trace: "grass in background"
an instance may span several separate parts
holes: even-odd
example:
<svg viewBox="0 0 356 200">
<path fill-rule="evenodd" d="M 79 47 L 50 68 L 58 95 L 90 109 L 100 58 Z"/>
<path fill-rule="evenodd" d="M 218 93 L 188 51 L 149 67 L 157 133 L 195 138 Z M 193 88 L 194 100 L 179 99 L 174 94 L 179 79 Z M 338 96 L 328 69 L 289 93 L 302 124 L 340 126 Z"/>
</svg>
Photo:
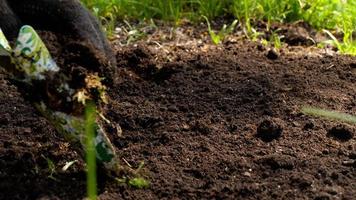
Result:
<svg viewBox="0 0 356 200">
<path fill-rule="evenodd" d="M 225 37 L 232 33 L 235 28 L 236 25 L 238 21 L 236 20 L 233 21 L 229 26 L 225 24 L 223 26 L 219 32 L 217 33 L 213 30 L 212 29 L 209 21 L 207 17 L 203 16 L 205 19 L 208 26 L 208 31 L 211 38 L 214 44 L 216 44 L 216 45 L 224 41 Z"/>
<path fill-rule="evenodd" d="M 223 16 L 227 11 L 228 13 L 228 1 L 220 0 L 197 0 L 192 2 L 197 5 L 192 7 L 197 10 L 198 10 L 198 14 L 202 16 L 206 16 L 209 20 L 216 18 L 220 16 Z"/>
<path fill-rule="evenodd" d="M 103 28 L 109 37 L 113 36 L 115 28 L 116 28 L 116 22 L 118 19 L 119 8 L 118 7 L 117 0 L 82 0 L 82 3 L 88 7 L 93 13 L 101 22 L 103 24 Z"/>
<path fill-rule="evenodd" d="M 110 36 L 114 33 L 116 20 L 129 19 L 142 20 L 159 19 L 179 25 L 183 19 L 188 19 L 192 21 L 206 21 L 202 16 L 206 16 L 210 21 L 219 17 L 230 16 L 234 16 L 245 27 L 247 35 L 254 34 L 253 24 L 257 21 L 262 20 L 267 22 L 267 31 L 273 22 L 287 22 L 304 21 L 318 30 L 326 29 L 333 33 L 343 34 L 342 41 L 334 41 L 333 44 L 339 47 L 340 52 L 356 55 L 356 51 L 355 42 L 352 36 L 356 29 L 356 0 L 82 0 L 83 3 L 92 10 L 99 19 L 103 22 L 105 29 Z"/>
</svg>

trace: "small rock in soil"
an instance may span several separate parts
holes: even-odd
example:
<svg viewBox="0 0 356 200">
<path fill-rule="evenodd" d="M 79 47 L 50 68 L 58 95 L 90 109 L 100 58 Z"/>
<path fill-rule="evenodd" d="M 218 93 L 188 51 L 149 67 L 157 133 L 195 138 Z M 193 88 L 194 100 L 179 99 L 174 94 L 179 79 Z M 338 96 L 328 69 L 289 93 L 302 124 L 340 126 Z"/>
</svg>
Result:
<svg viewBox="0 0 356 200">
<path fill-rule="evenodd" d="M 269 49 L 266 55 L 267 58 L 271 60 L 275 60 L 278 59 L 279 55 L 279 54 L 276 50 L 272 48 L 273 49 Z"/>
<path fill-rule="evenodd" d="M 257 50 L 262 51 L 266 50 L 265 49 L 265 46 L 262 44 L 258 44 L 257 46 Z"/>
<path fill-rule="evenodd" d="M 327 155 L 330 153 L 328 149 L 324 149 L 323 151 L 322 149 L 322 154 Z"/>
<path fill-rule="evenodd" d="M 200 133 L 201 134 L 206 135 L 212 132 L 211 128 L 209 126 L 209 124 L 204 120 L 197 120 L 193 126 L 192 125 L 192 130 Z"/>
<path fill-rule="evenodd" d="M 341 187 L 335 186 L 329 186 L 331 187 L 327 187 L 325 190 L 325 192 L 327 192 L 329 194 L 333 195 L 333 196 L 338 194 L 342 194 L 343 193 L 343 189 Z"/>
<path fill-rule="evenodd" d="M 310 46 L 314 44 L 315 42 L 312 40 L 310 34 L 309 36 L 309 31 L 305 28 L 300 26 L 297 27 L 290 27 L 284 35 L 284 42 L 288 43 L 287 44 L 296 46 L 297 45 L 301 45 Z"/>
<path fill-rule="evenodd" d="M 243 175 L 247 177 L 251 177 L 251 173 L 249 172 L 244 172 Z"/>
<path fill-rule="evenodd" d="M 313 120 L 309 120 L 311 121 L 306 122 L 303 129 L 305 130 L 309 130 L 314 128 L 315 126 L 315 122 Z"/>
<path fill-rule="evenodd" d="M 168 111 L 173 112 L 177 112 L 180 110 L 175 106 L 173 105 L 168 107 Z"/>
<path fill-rule="evenodd" d="M 319 194 L 313 199 L 316 200 L 330 200 L 331 199 L 331 195 L 330 195 L 327 193 L 323 192 Z"/>
<path fill-rule="evenodd" d="M 352 151 L 349 155 L 350 160 L 351 159 L 355 159 L 356 161 L 356 151 L 353 152 Z"/>
<path fill-rule="evenodd" d="M 267 142 L 269 142 L 280 137 L 282 134 L 284 126 L 284 122 L 281 119 L 277 118 L 267 118 L 261 122 L 257 129 L 257 133 L 256 136 L 260 138 L 264 141 Z"/>
<path fill-rule="evenodd" d="M 345 142 L 353 138 L 355 130 L 352 126 L 344 124 L 340 124 L 340 125 L 335 126 L 328 131 L 327 136 L 335 139 L 341 141 Z"/>
<path fill-rule="evenodd" d="M 354 160 L 345 160 L 341 163 L 345 166 L 351 166 L 356 167 L 356 161 Z"/>
<path fill-rule="evenodd" d="M 291 184 L 296 186 L 302 190 L 304 190 L 310 187 L 313 183 L 313 177 L 309 176 L 305 174 L 294 174 L 293 176 L 292 174 L 291 180 Z"/>
<path fill-rule="evenodd" d="M 7 125 L 11 120 L 11 116 L 7 113 L 3 115 L 0 119 L 0 125 Z"/>
<path fill-rule="evenodd" d="M 9 148 L 12 146 L 12 142 L 6 141 L 4 141 L 3 144 L 3 148 L 6 148 L 4 149 Z"/>
<path fill-rule="evenodd" d="M 336 172 L 332 172 L 331 176 L 330 174 L 331 179 L 336 180 L 340 179 L 339 178 L 339 174 Z"/>
<path fill-rule="evenodd" d="M 296 162 L 294 157 L 289 156 L 285 155 L 281 155 L 273 154 L 275 155 L 270 155 L 262 157 L 259 161 L 263 166 L 266 166 L 272 169 L 273 170 L 283 169 L 287 170 L 291 170 L 294 168 L 295 162 Z"/>
</svg>

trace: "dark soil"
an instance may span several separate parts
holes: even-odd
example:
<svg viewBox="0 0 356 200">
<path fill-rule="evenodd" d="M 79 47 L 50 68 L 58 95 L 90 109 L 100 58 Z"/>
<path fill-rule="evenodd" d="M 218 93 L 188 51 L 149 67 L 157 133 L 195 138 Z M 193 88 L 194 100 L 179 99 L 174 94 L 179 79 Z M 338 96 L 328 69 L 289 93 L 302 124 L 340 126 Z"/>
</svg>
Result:
<svg viewBox="0 0 356 200">
<path fill-rule="evenodd" d="M 300 111 L 302 106 L 308 105 L 336 110 L 356 115 L 356 58 L 345 56 L 311 53 L 303 46 L 300 51 L 281 50 L 276 58 L 268 59 L 268 50 L 254 43 L 237 41 L 218 46 L 206 46 L 192 52 L 183 47 L 178 47 L 172 52 L 175 57 L 168 62 L 165 55 L 145 45 L 118 47 L 117 60 L 117 77 L 112 77 L 115 82 L 109 91 L 111 99 L 106 112 L 108 118 L 122 126 L 123 136 L 113 141 L 122 157 L 122 162 L 137 167 L 141 161 L 145 161 L 145 172 L 151 182 L 150 188 L 139 190 L 120 185 L 114 180 L 106 177 L 99 171 L 99 199 L 354 199 L 356 195 L 356 149 L 355 126 L 339 123 L 304 115 Z M 40 114 L 25 100 L 4 74 L 0 72 L 0 199 L 84 199 L 86 194 L 86 184 L 83 160 Z M 61 169 L 65 163 L 74 160 L 79 160 L 64 173 Z M 51 170 L 47 160 L 53 161 L 55 169 Z"/>
</svg>

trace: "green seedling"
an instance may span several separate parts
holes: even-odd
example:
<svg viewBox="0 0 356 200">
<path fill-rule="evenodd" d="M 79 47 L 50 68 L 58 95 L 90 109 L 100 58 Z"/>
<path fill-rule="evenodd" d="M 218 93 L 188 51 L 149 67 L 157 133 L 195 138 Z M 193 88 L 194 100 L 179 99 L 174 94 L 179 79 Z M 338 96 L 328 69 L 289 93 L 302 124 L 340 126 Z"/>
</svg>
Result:
<svg viewBox="0 0 356 200">
<path fill-rule="evenodd" d="M 149 188 L 150 184 L 147 180 L 141 177 L 137 177 L 133 178 L 119 178 L 121 179 L 117 178 L 116 181 L 120 184 L 126 184 L 134 188 L 139 189 L 145 189 Z"/>
<path fill-rule="evenodd" d="M 116 178 L 116 181 L 120 184 L 126 184 L 134 188 L 138 189 L 142 189 L 149 188 L 150 184 L 149 181 L 144 178 L 140 176 L 142 170 L 144 166 L 144 162 L 141 162 L 137 169 L 133 171 L 132 170 L 132 175 L 128 177 L 118 178 Z M 128 162 L 127 164 L 130 166 L 130 165 Z"/>
<path fill-rule="evenodd" d="M 252 34 L 252 28 L 251 21 L 253 20 L 253 16 L 256 8 L 256 1 L 244 0 L 240 0 L 242 1 L 232 1 L 232 6 L 231 4 L 232 9 L 232 13 L 240 22 L 244 22 L 243 23 L 247 37 L 248 36 L 251 34 Z"/>
<path fill-rule="evenodd" d="M 260 42 L 262 45 L 267 47 L 269 45 L 269 41 L 263 38 L 260 40 Z"/>
<path fill-rule="evenodd" d="M 332 45 L 337 47 L 337 48 L 340 52 L 345 54 L 356 55 L 356 41 L 353 41 L 352 37 L 352 33 L 348 32 L 345 32 L 343 38 L 343 42 L 339 42 L 339 41 L 331 32 L 327 30 L 323 30 L 323 32 L 327 34 L 331 39 L 330 41 L 325 41 L 325 43 L 331 43 Z"/>
<path fill-rule="evenodd" d="M 330 41 L 325 41 L 325 43 L 330 43 L 337 47 L 338 49 L 342 49 L 342 45 L 334 35 L 329 31 L 324 29 L 323 32 L 327 34 L 331 39 Z"/>
<path fill-rule="evenodd" d="M 42 155 L 42 159 L 43 158 L 46 160 L 49 174 L 48 177 L 49 178 L 53 180 L 58 181 L 53 175 L 57 173 L 55 164 L 54 163 L 52 160 Z"/>
<path fill-rule="evenodd" d="M 127 34 L 128 37 L 126 45 L 128 45 L 146 36 L 146 34 L 140 30 L 138 29 L 140 28 L 134 27 L 126 20 L 124 20 L 124 22 L 128 28 L 129 29 L 124 29 L 124 30 Z"/>
<path fill-rule="evenodd" d="M 87 104 L 85 111 L 85 125 L 86 147 L 86 152 L 87 174 L 87 188 L 88 198 L 91 200 L 95 200 L 97 196 L 97 190 L 96 169 L 96 146 L 95 141 L 96 133 L 95 135 L 96 117 L 96 112 L 95 103 L 91 102 Z"/>
<path fill-rule="evenodd" d="M 274 46 L 276 49 L 280 49 L 282 47 L 281 36 L 280 37 L 276 31 L 275 31 L 273 32 L 272 33 L 271 38 L 271 42 Z"/>
<path fill-rule="evenodd" d="M 53 161 L 51 159 L 47 158 L 46 159 L 48 166 L 48 168 L 50 173 L 49 177 L 53 177 L 53 174 L 56 173 L 56 168 Z"/>
<path fill-rule="evenodd" d="M 341 121 L 352 124 L 356 124 L 356 116 L 351 115 L 334 111 L 310 107 L 303 107 L 302 110 L 303 113 L 309 115 L 318 116 L 316 117 L 321 117 L 333 120 Z"/>
<path fill-rule="evenodd" d="M 207 17 L 205 16 L 202 17 L 206 20 L 208 27 L 208 31 L 210 36 L 212 40 L 215 45 L 220 44 L 226 37 L 227 36 L 233 32 L 237 24 L 238 20 L 234 20 L 228 27 L 225 23 L 223 26 L 221 30 L 216 34 L 212 29 L 209 21 Z"/>
<path fill-rule="evenodd" d="M 132 187 L 139 189 L 144 189 L 149 187 L 149 182 L 143 178 L 132 178 L 134 179 L 130 179 L 128 182 L 128 186 L 129 185 Z"/>
</svg>

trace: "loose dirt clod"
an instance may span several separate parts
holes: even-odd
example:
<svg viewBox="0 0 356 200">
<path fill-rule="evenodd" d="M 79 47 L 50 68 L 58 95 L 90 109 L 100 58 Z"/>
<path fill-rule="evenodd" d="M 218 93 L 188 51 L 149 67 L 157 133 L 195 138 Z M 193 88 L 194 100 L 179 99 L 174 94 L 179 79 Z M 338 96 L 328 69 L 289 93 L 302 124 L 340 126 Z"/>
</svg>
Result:
<svg viewBox="0 0 356 200">
<path fill-rule="evenodd" d="M 211 129 L 207 123 L 208 122 L 206 122 L 202 120 L 198 120 L 198 122 L 197 120 L 193 126 L 192 125 L 192 130 L 202 134 L 205 135 L 211 133 L 212 130 Z"/>
<path fill-rule="evenodd" d="M 295 158 L 285 155 L 279 155 L 275 154 L 273 155 L 269 155 L 260 159 L 260 163 L 267 167 L 271 168 L 273 170 L 283 169 L 287 170 L 291 170 L 294 168 L 295 162 Z"/>
<path fill-rule="evenodd" d="M 352 126 L 344 124 L 340 124 L 338 125 L 333 127 L 329 130 L 327 134 L 328 136 L 333 138 L 337 140 L 345 142 L 353 138 L 355 130 Z"/>
<path fill-rule="evenodd" d="M 315 122 L 312 120 L 308 120 L 310 121 L 306 122 L 303 129 L 305 130 L 309 130 L 315 128 Z"/>
<path fill-rule="evenodd" d="M 325 192 L 323 192 L 319 194 L 313 199 L 316 200 L 328 200 L 332 199 L 331 195 Z"/>
<path fill-rule="evenodd" d="M 271 60 L 275 60 L 278 59 L 279 55 L 279 53 L 273 48 L 272 48 L 268 50 L 266 56 L 267 58 Z"/>
<path fill-rule="evenodd" d="M 284 125 L 282 120 L 278 118 L 270 118 L 263 120 L 260 124 L 257 129 L 257 137 L 261 138 L 263 141 L 268 142 L 269 142 L 280 137 L 282 134 Z"/>
</svg>

